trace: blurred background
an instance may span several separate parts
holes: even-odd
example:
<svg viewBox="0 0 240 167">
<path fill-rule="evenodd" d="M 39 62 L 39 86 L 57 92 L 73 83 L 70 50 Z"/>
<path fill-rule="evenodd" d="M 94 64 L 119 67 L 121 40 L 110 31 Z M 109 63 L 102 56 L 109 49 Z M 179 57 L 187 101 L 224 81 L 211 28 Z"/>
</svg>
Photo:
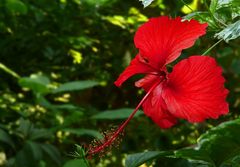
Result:
<svg viewBox="0 0 240 167">
<path fill-rule="evenodd" d="M 211 120 L 198 124 L 191 124 L 184 120 L 180 120 L 178 124 L 172 128 L 165 130 L 161 129 L 140 111 L 127 127 L 118 147 L 105 152 L 102 157 L 94 157 L 88 161 L 89 166 L 104 167 L 119 167 L 124 166 L 126 157 L 130 154 L 151 150 L 158 151 L 176 150 L 186 147 L 197 147 L 197 139 L 209 129 L 218 125 L 223 122 L 234 120 L 239 116 L 240 92 L 239 82 L 240 76 L 239 39 L 232 40 L 227 43 L 214 37 L 219 32 L 239 19 L 239 7 L 236 0 L 228 1 L 233 6 L 214 7 L 213 3 L 218 4 L 217 0 L 210 1 L 194 0 L 155 0 L 146 8 L 137 0 L 126 1 L 118 0 L 1 0 L 0 5 L 0 166 L 19 167 L 79 167 L 83 166 L 83 159 L 74 160 L 76 148 L 75 144 L 83 146 L 89 144 L 94 138 L 101 139 L 103 130 L 107 130 L 119 125 L 127 118 L 144 95 L 143 91 L 134 87 L 134 81 L 141 76 L 133 77 L 120 88 L 115 87 L 113 83 L 138 51 L 134 47 L 133 38 L 138 26 L 145 22 L 151 17 L 165 15 L 173 17 L 180 16 L 193 17 L 202 22 L 208 22 L 209 26 L 207 35 L 198 40 L 194 46 L 183 51 L 182 55 L 175 63 L 181 59 L 191 55 L 200 55 L 215 44 L 219 42 L 208 54 L 215 57 L 224 70 L 224 75 L 227 81 L 226 86 L 230 91 L 228 98 L 231 113 L 216 120 Z M 160 157 L 151 162 L 146 163 L 142 166 L 192 166 L 189 161 L 180 156 L 172 158 L 168 157 Z M 232 39 L 240 34 L 239 28 L 229 34 L 234 34 Z M 237 147 L 240 151 L 239 140 L 236 145 L 232 144 L 229 150 Z M 223 150 L 215 149 L 214 154 L 221 155 Z M 218 143 L 216 147 L 232 142 L 220 139 L 226 143 Z M 213 161 L 217 167 L 220 163 L 216 157 Z M 228 132 L 224 129 L 218 133 Z M 240 27 L 239 21 L 236 27 Z M 240 136 L 234 136 L 235 140 Z M 219 159 L 224 159 L 219 155 Z"/>
</svg>

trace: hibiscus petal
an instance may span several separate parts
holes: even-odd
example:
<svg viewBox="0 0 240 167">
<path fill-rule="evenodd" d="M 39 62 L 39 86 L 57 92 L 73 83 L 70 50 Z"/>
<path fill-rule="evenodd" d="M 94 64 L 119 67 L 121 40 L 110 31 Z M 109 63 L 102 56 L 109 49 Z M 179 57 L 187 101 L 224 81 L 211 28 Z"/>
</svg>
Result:
<svg viewBox="0 0 240 167">
<path fill-rule="evenodd" d="M 148 91 L 154 84 L 154 83 L 159 82 L 160 84 L 160 77 L 157 75 L 153 75 L 149 74 L 147 75 L 143 78 L 139 80 L 136 82 L 135 81 L 135 85 L 136 87 L 140 87 L 143 88 L 147 93 Z"/>
<path fill-rule="evenodd" d="M 144 113 L 148 116 L 158 125 L 162 128 L 169 128 L 177 123 L 177 121 L 175 117 L 170 113 L 167 111 L 167 107 L 161 95 L 162 89 L 162 84 L 159 84 L 153 91 L 146 100 L 143 104 L 143 109 Z"/>
<path fill-rule="evenodd" d="M 134 38 L 135 45 L 140 51 L 140 55 L 149 61 L 149 64 L 154 68 L 160 70 L 164 65 L 169 63 L 175 60 L 180 54 L 182 50 L 190 47 L 193 45 L 197 38 L 205 34 L 207 23 L 201 25 L 197 20 L 186 21 L 182 22 L 181 18 L 179 17 L 172 19 L 166 16 L 160 16 L 162 17 L 152 18 L 147 22 L 140 27 L 137 31 Z"/>
<path fill-rule="evenodd" d="M 153 72 L 153 69 L 151 67 L 139 60 L 139 55 L 137 55 L 131 62 L 129 66 L 122 72 L 118 78 L 114 83 L 118 87 L 122 85 L 122 83 L 132 76 L 136 74 L 144 73 L 148 73 Z"/>
<path fill-rule="evenodd" d="M 225 80 L 222 75 L 222 69 L 217 64 L 214 58 L 206 56 L 192 56 L 187 59 L 181 61 L 174 66 L 172 73 L 168 75 L 168 82 L 164 88 L 162 95 L 169 111 L 173 115 L 176 117 L 186 119 L 190 122 L 200 122 L 208 118 L 218 118 L 220 115 L 228 113 L 228 104 L 226 101 L 226 97 L 228 93 L 228 90 L 224 88 L 224 84 Z"/>
</svg>

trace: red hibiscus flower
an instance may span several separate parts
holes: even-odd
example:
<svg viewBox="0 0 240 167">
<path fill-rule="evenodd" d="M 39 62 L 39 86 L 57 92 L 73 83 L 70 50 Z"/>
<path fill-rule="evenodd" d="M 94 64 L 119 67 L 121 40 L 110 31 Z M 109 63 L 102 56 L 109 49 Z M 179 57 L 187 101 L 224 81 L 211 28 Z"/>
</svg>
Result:
<svg viewBox="0 0 240 167">
<path fill-rule="evenodd" d="M 132 60 L 130 64 L 115 82 L 115 86 L 119 86 L 130 77 L 136 74 L 145 74 L 146 76 L 135 83 L 136 86 L 144 89 L 147 93 L 126 121 L 117 129 L 104 132 L 104 137 L 101 141 L 95 140 L 88 147 L 87 155 L 90 157 L 98 153 L 102 153 L 105 148 L 109 148 L 118 144 L 117 138 L 140 107 L 142 106 L 145 114 L 150 117 L 157 124 L 162 128 L 168 128 L 176 124 L 178 118 L 186 119 L 190 122 L 200 122 L 208 118 L 212 118 L 216 119 L 220 115 L 228 113 L 228 104 L 226 101 L 228 90 L 224 88 L 224 79 L 222 75 L 222 70 L 213 58 L 206 56 L 193 56 L 181 61 L 174 66 L 170 74 L 167 70 L 166 65 L 177 59 L 180 55 L 182 50 L 190 47 L 195 43 L 196 39 L 205 34 L 207 24 L 201 24 L 194 20 L 183 22 L 180 17 L 173 19 L 165 17 L 152 18 L 138 29 L 134 38 L 135 45 L 139 50 L 137 56 Z"/>
<path fill-rule="evenodd" d="M 200 122 L 208 118 L 212 118 L 216 119 L 220 115 L 228 113 L 228 104 L 226 101 L 228 90 L 224 88 L 224 79 L 222 75 L 222 70 L 213 58 L 206 56 L 193 56 L 181 61 L 173 67 L 171 74 L 167 70 L 166 65 L 172 62 L 180 56 L 182 50 L 191 47 L 199 36 L 204 35 L 207 24 L 201 24 L 194 20 L 182 22 L 180 17 L 173 19 L 171 19 L 165 16 L 163 17 L 153 18 L 139 28 L 134 37 L 135 46 L 140 50 L 136 57 L 132 60 L 130 64 L 115 82 L 115 86 L 121 86 L 122 83 L 130 77 L 138 73 L 146 74 L 146 76 L 135 83 L 136 86 L 143 88 L 147 93 L 153 85 L 156 85 L 144 102 L 142 106 L 145 114 L 150 117 L 157 124 L 163 128 L 168 128 L 176 124 L 178 118 L 182 118 L 187 120 L 190 122 Z"/>
</svg>

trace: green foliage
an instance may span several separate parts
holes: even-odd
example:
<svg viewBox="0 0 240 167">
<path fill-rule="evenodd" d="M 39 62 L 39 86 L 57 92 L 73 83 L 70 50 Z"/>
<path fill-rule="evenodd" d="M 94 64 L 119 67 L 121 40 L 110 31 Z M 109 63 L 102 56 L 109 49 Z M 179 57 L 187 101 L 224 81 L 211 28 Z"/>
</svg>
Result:
<svg viewBox="0 0 240 167">
<path fill-rule="evenodd" d="M 10 135 L 7 134 L 4 130 L 0 129 L 0 141 L 5 143 L 12 147 L 13 148 L 15 148 L 14 144 L 10 136 Z"/>
<path fill-rule="evenodd" d="M 240 17 L 240 12 L 239 1 L 235 0 L 225 0 L 227 1 L 219 0 L 211 0 L 208 11 L 198 11 L 191 13 L 184 18 L 188 20 L 194 18 L 201 21 L 202 22 L 207 22 L 212 31 L 217 31 L 215 32 L 222 31 L 220 32 L 215 34 L 215 37 L 221 38 L 228 42 L 229 40 L 237 38 L 239 33 L 238 27 L 239 27 L 238 23 L 234 23 L 234 20 L 238 18 L 239 15 Z M 222 34 L 227 33 L 226 36 Z"/>
<path fill-rule="evenodd" d="M 149 161 L 153 159 L 157 159 L 155 158 L 162 156 L 167 156 L 172 154 L 171 152 L 167 152 L 153 151 L 149 151 L 141 153 L 140 153 L 129 155 L 126 160 L 125 165 L 127 167 L 137 167 L 147 161 Z"/>
<path fill-rule="evenodd" d="M 199 145 L 199 150 L 205 151 L 206 154 L 208 154 L 216 165 L 216 166 L 220 166 L 228 160 L 233 158 L 237 155 L 239 154 L 240 140 L 237 132 L 240 125 L 240 120 L 236 118 L 236 120 L 225 122 L 218 126 L 209 130 L 209 131 L 201 136 L 198 141 Z"/>
<path fill-rule="evenodd" d="M 97 132 L 99 131 L 88 129 L 74 129 L 66 128 L 68 129 L 64 129 L 62 130 L 71 134 L 79 135 L 79 136 L 83 135 L 87 135 L 91 136 L 95 138 L 101 139 L 102 137 L 101 133 Z"/>
<path fill-rule="evenodd" d="M 19 0 L 3 0 L 0 4 L 0 60 L 0 166 L 17 167 L 51 167 L 94 166 L 98 167 L 125 166 L 121 163 L 125 161 L 126 166 L 138 166 L 142 164 L 156 166 L 182 166 L 186 167 L 205 166 L 213 167 L 240 166 L 239 135 L 238 131 L 239 127 L 240 92 L 239 85 L 240 80 L 239 31 L 240 4 L 238 0 L 223 0 L 199 1 L 187 0 L 183 1 L 143 0 L 124 1 L 116 0 L 59 0 L 55 1 L 43 0 L 39 1 Z M 133 36 L 140 24 L 146 21 L 151 17 L 156 17 L 160 15 L 183 16 L 185 20 L 195 19 L 209 24 L 207 35 L 197 41 L 191 49 L 185 50 L 180 58 L 193 54 L 207 52 L 216 58 L 219 64 L 223 67 L 224 75 L 227 81 L 226 86 L 230 92 L 228 99 L 230 108 L 230 114 L 217 120 L 191 125 L 182 120 L 176 127 L 166 130 L 160 129 L 139 110 L 125 131 L 120 147 L 104 154 L 106 157 L 86 159 L 88 148 L 82 148 L 96 138 L 101 141 L 104 135 L 101 131 L 107 130 L 114 125 L 120 125 L 132 112 L 136 105 L 143 96 L 143 92 L 136 89 L 130 84 L 125 84 L 123 89 L 117 89 L 113 83 L 137 52 L 134 47 Z M 182 9 L 190 6 L 195 3 L 196 9 L 185 16 Z M 74 148 L 75 143 L 79 145 Z"/>
<path fill-rule="evenodd" d="M 99 85 L 99 82 L 93 81 L 87 80 L 89 81 L 85 80 L 87 81 L 76 81 L 65 83 L 59 86 L 57 89 L 53 90 L 53 93 L 57 93 L 69 91 L 74 91 L 81 90 L 93 87 Z"/>
<path fill-rule="evenodd" d="M 41 144 L 40 146 L 44 153 L 44 155 L 49 156 L 54 163 L 58 166 L 61 166 L 61 156 L 58 150 L 53 146 L 49 144 Z"/>
<path fill-rule="evenodd" d="M 240 35 L 240 20 L 238 21 L 237 21 L 234 23 L 229 25 L 224 29 L 218 33 L 214 35 L 219 39 L 222 39 L 226 41 L 226 42 L 230 42 L 228 41 L 238 38 Z"/>
<path fill-rule="evenodd" d="M 50 92 L 50 88 L 49 90 L 48 85 L 50 84 L 50 80 L 45 76 L 33 74 L 29 77 L 23 77 L 19 79 L 19 82 L 20 86 L 25 87 L 30 89 L 36 93 L 45 94 Z"/>
<path fill-rule="evenodd" d="M 26 5 L 20 0 L 6 0 L 6 8 L 10 11 L 8 12 L 12 12 L 14 14 L 27 14 L 28 9 Z"/>
<path fill-rule="evenodd" d="M 88 167 L 85 162 L 86 161 L 79 159 L 75 159 L 77 160 L 71 160 L 65 163 L 63 167 L 74 167 L 78 166 L 81 167 L 79 166 L 84 167 Z"/>
<path fill-rule="evenodd" d="M 143 164 L 147 161 L 161 157 L 181 158 L 191 160 L 189 163 L 195 165 L 193 164 L 198 164 L 205 165 L 209 167 L 222 166 L 229 164 L 234 164 L 238 162 L 240 147 L 240 140 L 238 131 L 240 124 L 240 119 L 236 119 L 236 120 L 225 122 L 216 127 L 211 129 L 199 137 L 197 145 L 192 148 L 183 148 L 179 150 L 173 151 L 175 152 L 163 151 L 146 152 L 130 155 L 126 158 L 126 166 L 133 167 Z"/>
<path fill-rule="evenodd" d="M 106 111 L 102 111 L 102 112 L 92 116 L 93 119 L 97 119 L 99 120 L 104 119 L 108 119 L 112 120 L 117 119 L 124 119 L 128 118 L 131 113 L 132 113 L 134 109 L 128 108 L 120 108 L 122 109 L 110 110 Z M 134 117 L 136 117 L 143 114 L 143 111 L 138 111 L 135 115 Z"/>
</svg>

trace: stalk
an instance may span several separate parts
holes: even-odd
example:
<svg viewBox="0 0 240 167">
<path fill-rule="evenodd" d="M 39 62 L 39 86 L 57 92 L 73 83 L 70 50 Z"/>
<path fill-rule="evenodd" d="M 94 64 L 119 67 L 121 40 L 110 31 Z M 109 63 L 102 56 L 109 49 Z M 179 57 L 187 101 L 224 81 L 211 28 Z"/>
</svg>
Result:
<svg viewBox="0 0 240 167">
<path fill-rule="evenodd" d="M 87 153 L 87 155 L 91 157 L 91 156 L 101 152 L 106 148 L 111 145 L 118 136 L 124 129 L 129 122 L 133 117 L 144 102 L 148 97 L 150 94 L 156 87 L 161 81 L 159 81 L 155 83 L 149 90 L 138 104 L 137 106 L 128 118 L 114 133 L 110 138 L 109 136 L 109 139 L 99 146 L 93 149 L 94 150 L 89 150 Z"/>
</svg>

